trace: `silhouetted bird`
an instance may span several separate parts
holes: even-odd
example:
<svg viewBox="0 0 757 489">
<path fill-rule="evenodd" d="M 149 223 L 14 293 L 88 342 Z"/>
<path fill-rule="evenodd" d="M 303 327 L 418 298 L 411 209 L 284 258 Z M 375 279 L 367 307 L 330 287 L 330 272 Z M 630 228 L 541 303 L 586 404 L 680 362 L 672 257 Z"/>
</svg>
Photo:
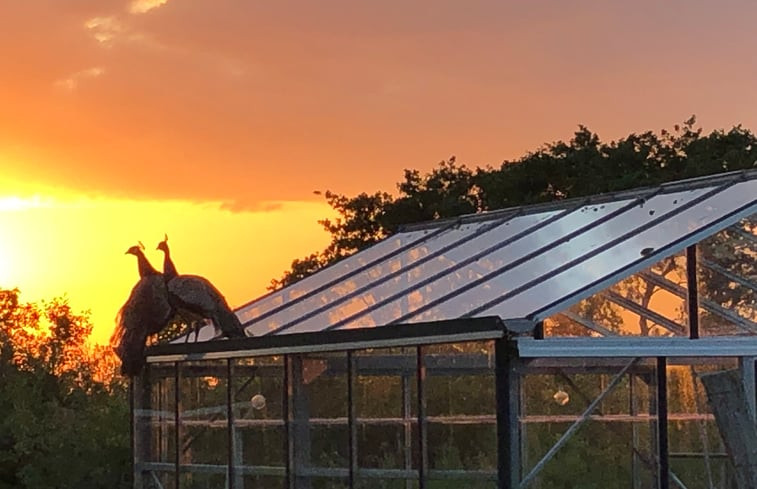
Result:
<svg viewBox="0 0 757 489">
<path fill-rule="evenodd" d="M 170 252 L 166 237 L 156 248 L 165 252 L 164 267 L 164 275 L 170 301 L 179 312 L 185 310 L 213 321 L 215 328 L 228 337 L 246 337 L 245 332 L 238 318 L 230 308 L 222 294 L 205 278 L 194 275 L 176 275 L 176 269 L 170 258 Z"/>
<path fill-rule="evenodd" d="M 149 262 L 144 254 L 143 250 L 145 249 L 144 245 L 139 241 L 139 245 L 130 247 L 126 252 L 126 254 L 134 254 L 137 258 L 138 266 L 138 270 L 140 278 L 150 275 L 161 275 Z"/>
<path fill-rule="evenodd" d="M 159 243 L 156 249 L 164 252 L 164 257 L 163 272 L 166 282 L 167 282 L 176 277 L 178 273 L 174 264 L 170 256 L 170 251 L 167 244 L 167 234 L 164 235 L 164 240 Z"/>
<path fill-rule="evenodd" d="M 133 288 L 128 299 L 121 308 L 116 319 L 116 328 L 111 338 L 110 342 L 122 363 L 121 372 L 125 375 L 136 375 L 142 368 L 144 361 L 144 349 L 148 336 L 160 332 L 174 315 L 173 308 L 169 302 L 164 277 L 149 263 L 140 246 L 133 246 L 126 252 L 137 257 L 140 279 Z"/>
</svg>

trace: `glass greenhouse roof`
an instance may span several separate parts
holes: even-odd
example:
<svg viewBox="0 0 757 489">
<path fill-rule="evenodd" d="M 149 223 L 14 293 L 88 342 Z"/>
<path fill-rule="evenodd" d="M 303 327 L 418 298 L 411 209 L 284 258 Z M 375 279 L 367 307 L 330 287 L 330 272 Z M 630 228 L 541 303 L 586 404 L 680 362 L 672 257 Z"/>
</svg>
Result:
<svg viewBox="0 0 757 489">
<path fill-rule="evenodd" d="M 303 280 L 244 305 L 236 311 L 249 335 L 259 336 L 349 329 L 475 317 L 526 318 L 538 322 L 673 254 L 757 212 L 757 171 L 753 170 L 669 183 L 656 187 L 491 212 L 412 226 Z M 199 341 L 212 339 L 213 327 L 204 327 L 199 334 Z"/>
</svg>

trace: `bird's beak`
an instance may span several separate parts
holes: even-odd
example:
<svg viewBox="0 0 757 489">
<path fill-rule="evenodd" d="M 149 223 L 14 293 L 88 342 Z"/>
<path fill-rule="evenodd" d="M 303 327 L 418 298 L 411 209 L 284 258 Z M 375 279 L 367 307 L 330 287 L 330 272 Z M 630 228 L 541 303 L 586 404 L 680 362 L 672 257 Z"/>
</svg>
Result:
<svg viewBox="0 0 757 489">
<path fill-rule="evenodd" d="M 156 248 L 156 250 L 160 250 L 160 246 L 158 245 Z"/>
</svg>

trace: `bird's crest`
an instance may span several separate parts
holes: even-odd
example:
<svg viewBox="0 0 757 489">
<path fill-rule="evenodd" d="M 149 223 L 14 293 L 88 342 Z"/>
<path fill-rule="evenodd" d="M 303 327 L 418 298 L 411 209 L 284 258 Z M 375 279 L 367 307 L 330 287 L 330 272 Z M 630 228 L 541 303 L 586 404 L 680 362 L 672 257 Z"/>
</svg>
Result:
<svg viewBox="0 0 757 489">
<path fill-rule="evenodd" d="M 144 244 L 140 241 L 138 241 L 138 246 L 139 244 L 140 249 L 144 250 L 146 249 Z"/>
</svg>

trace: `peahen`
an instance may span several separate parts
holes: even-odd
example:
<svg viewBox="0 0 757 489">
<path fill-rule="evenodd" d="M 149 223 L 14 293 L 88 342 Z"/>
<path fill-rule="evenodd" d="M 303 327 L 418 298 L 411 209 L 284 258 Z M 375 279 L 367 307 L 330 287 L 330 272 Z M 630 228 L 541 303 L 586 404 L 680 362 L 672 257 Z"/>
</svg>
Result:
<svg viewBox="0 0 757 489">
<path fill-rule="evenodd" d="M 142 368 L 144 361 L 144 350 L 147 339 L 150 335 L 160 332 L 174 315 L 174 310 L 169 301 L 164 279 L 162 274 L 155 269 L 149 262 L 142 251 L 143 246 L 133 246 L 125 253 L 136 255 L 140 279 L 133 288 L 127 300 L 119 311 L 116 320 L 116 329 L 111 337 L 110 342 L 122 363 L 121 372 L 125 375 L 136 375 Z"/>
<path fill-rule="evenodd" d="M 158 244 L 158 249 L 164 252 L 164 275 L 170 303 L 180 312 L 185 310 L 196 315 L 212 320 L 214 325 L 224 336 L 232 338 L 241 338 L 246 336 L 240 321 L 228 305 L 223 295 L 205 278 L 194 275 L 179 275 L 170 257 L 170 250 L 167 243 L 167 235 L 164 240 Z"/>
</svg>

